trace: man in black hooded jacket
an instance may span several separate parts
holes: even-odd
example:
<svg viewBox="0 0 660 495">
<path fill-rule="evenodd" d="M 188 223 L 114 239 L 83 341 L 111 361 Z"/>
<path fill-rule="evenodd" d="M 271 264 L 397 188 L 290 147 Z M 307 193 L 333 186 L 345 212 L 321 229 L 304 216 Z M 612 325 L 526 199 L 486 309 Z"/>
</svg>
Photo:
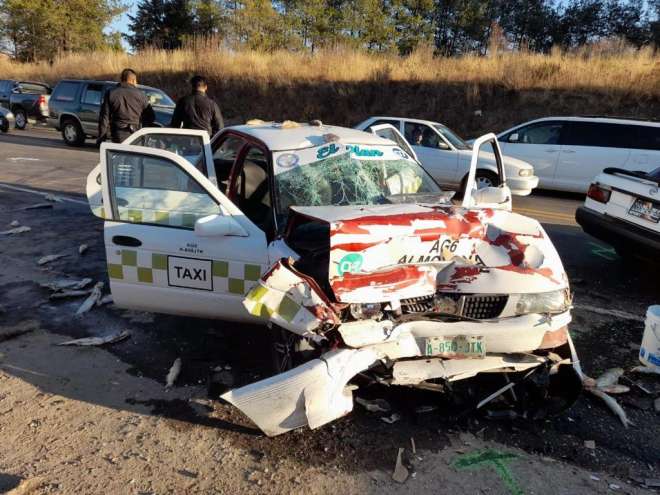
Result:
<svg viewBox="0 0 660 495">
<path fill-rule="evenodd" d="M 206 130 L 212 138 L 224 125 L 223 118 L 220 109 L 213 99 L 206 95 L 207 87 L 207 82 L 203 77 L 198 75 L 191 78 L 192 93 L 183 97 L 178 100 L 171 122 L 171 127 L 180 128 Z"/>
</svg>

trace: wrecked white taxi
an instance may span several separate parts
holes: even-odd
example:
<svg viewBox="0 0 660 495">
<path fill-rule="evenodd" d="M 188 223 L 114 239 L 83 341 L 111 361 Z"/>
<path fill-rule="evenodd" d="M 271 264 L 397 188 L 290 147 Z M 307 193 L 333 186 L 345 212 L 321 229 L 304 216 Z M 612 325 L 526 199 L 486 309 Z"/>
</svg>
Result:
<svg viewBox="0 0 660 495">
<path fill-rule="evenodd" d="M 242 411 L 269 436 L 304 426 L 319 427 L 352 411 L 355 376 L 368 377 L 374 383 L 451 393 L 452 384 L 486 376 L 501 378 L 499 385 L 474 400 L 477 408 L 496 397 L 522 407 L 558 410 L 571 404 L 580 388 L 577 359 L 567 328 L 571 320 L 569 286 L 560 258 L 539 222 L 511 212 L 511 195 L 506 184 L 498 144 L 492 133 L 476 140 L 467 191 L 460 205 L 452 202 L 452 193 L 442 191 L 410 154 L 402 137 L 397 143 L 374 134 L 321 124 L 267 123 L 259 121 L 224 129 L 210 142 L 205 132 L 176 129 L 143 129 L 121 144 L 102 144 L 100 165 L 89 175 L 87 190 L 93 212 L 103 217 L 109 280 L 115 304 L 132 309 L 268 324 L 278 373 L 271 377 L 227 392 L 222 397 Z M 484 143 L 492 144 L 503 184 L 477 190 L 474 178 L 479 150 Z"/>
</svg>

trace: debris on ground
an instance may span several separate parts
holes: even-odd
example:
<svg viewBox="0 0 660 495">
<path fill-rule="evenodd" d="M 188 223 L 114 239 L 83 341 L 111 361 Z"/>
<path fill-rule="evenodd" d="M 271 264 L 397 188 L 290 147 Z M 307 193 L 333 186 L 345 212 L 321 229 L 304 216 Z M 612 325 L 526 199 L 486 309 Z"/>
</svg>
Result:
<svg viewBox="0 0 660 495">
<path fill-rule="evenodd" d="M 83 302 L 76 312 L 76 315 L 80 315 L 87 312 L 92 309 L 93 305 L 99 305 L 102 298 L 102 289 L 105 283 L 101 282 L 97 282 L 91 292 L 87 299 Z"/>
<path fill-rule="evenodd" d="M 0 232 L 0 235 L 11 235 L 18 234 L 31 231 L 31 228 L 27 226 L 19 226 L 8 230 Z"/>
<path fill-rule="evenodd" d="M 622 368 L 613 368 L 604 372 L 601 376 L 596 379 L 591 378 L 581 373 L 581 376 L 584 389 L 599 398 L 603 400 L 613 413 L 618 416 L 625 428 L 634 424 L 629 419 L 623 409 L 614 398 L 607 394 L 611 393 L 615 394 L 628 392 L 630 389 L 626 386 L 618 383 L 624 372 Z"/>
<path fill-rule="evenodd" d="M 390 411 L 391 407 L 389 403 L 383 399 L 378 399 L 370 400 L 364 399 L 360 397 L 356 397 L 354 401 L 364 407 L 367 411 L 379 413 L 380 412 L 386 413 Z"/>
<path fill-rule="evenodd" d="M 44 199 L 51 202 L 61 202 L 64 200 L 63 199 L 53 194 L 49 193 L 44 195 Z"/>
<path fill-rule="evenodd" d="M 600 398 L 601 398 L 612 411 L 612 412 L 618 416 L 622 423 L 626 429 L 629 425 L 633 425 L 632 421 L 630 421 L 622 407 L 618 403 L 615 399 L 606 393 L 601 390 L 597 388 L 586 388 L 587 391 Z"/>
<path fill-rule="evenodd" d="M 22 210 L 43 209 L 53 208 L 53 204 L 51 203 L 39 203 L 31 205 L 22 208 Z"/>
<path fill-rule="evenodd" d="M 392 474 L 392 479 L 399 483 L 404 483 L 407 479 L 409 475 L 409 471 L 403 463 L 403 454 L 405 450 L 404 448 L 399 448 L 396 461 L 394 470 Z"/>
<path fill-rule="evenodd" d="M 594 440 L 585 440 L 584 443 L 585 448 L 589 449 L 593 449 L 592 450 L 596 448 L 596 444 Z"/>
<path fill-rule="evenodd" d="M 85 296 L 90 294 L 92 290 L 70 290 L 66 289 L 68 290 L 64 290 L 52 293 L 49 297 L 49 299 L 53 300 L 55 299 L 72 298 Z"/>
<path fill-rule="evenodd" d="M 127 338 L 131 335 L 131 332 L 127 330 L 122 330 L 122 331 L 102 337 L 88 337 L 67 341 L 57 344 L 60 346 L 97 346 L 119 342 Z"/>
<path fill-rule="evenodd" d="M 99 302 L 98 305 L 100 306 L 108 304 L 113 303 L 113 296 L 110 294 L 107 295 L 102 297 Z"/>
<path fill-rule="evenodd" d="M 69 255 L 67 254 L 54 254 L 52 255 L 47 255 L 40 258 L 37 262 L 38 265 L 43 265 L 51 262 L 61 258 L 66 257 Z"/>
<path fill-rule="evenodd" d="M 660 413 L 660 397 L 658 398 L 656 398 L 654 402 L 654 407 L 655 411 Z"/>
<path fill-rule="evenodd" d="M 18 227 L 20 224 L 21 223 L 17 220 L 13 220 L 9 225 L 11 227 Z"/>
<path fill-rule="evenodd" d="M 181 358 L 176 358 L 168 373 L 166 377 L 166 388 L 171 388 L 179 375 L 181 370 L 182 363 Z"/>
<path fill-rule="evenodd" d="M 79 254 L 81 255 L 87 251 L 88 247 L 88 245 L 83 243 L 83 244 L 80 245 L 78 249 Z"/>
<path fill-rule="evenodd" d="M 622 368 L 613 368 L 604 372 L 601 376 L 596 379 L 596 386 L 602 389 L 603 387 L 612 385 L 617 383 L 620 377 L 623 375 L 624 371 Z"/>
<path fill-rule="evenodd" d="M 44 283 L 40 284 L 41 287 L 49 289 L 54 292 L 66 290 L 79 290 L 84 288 L 90 284 L 93 280 L 90 278 L 84 278 L 79 280 L 73 279 L 59 279 L 52 282 Z"/>
<path fill-rule="evenodd" d="M 399 413 L 393 413 L 391 416 L 387 417 L 381 417 L 380 419 L 385 422 L 389 424 L 393 424 L 403 418 L 401 416 Z"/>
</svg>

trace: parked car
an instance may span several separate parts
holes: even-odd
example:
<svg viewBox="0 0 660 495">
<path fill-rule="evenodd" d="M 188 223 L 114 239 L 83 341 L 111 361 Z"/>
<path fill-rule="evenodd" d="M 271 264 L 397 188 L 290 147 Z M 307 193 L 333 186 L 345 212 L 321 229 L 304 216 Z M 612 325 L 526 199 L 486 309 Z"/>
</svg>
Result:
<svg viewBox="0 0 660 495">
<path fill-rule="evenodd" d="M 638 255 L 644 255 L 656 260 L 660 259 L 660 167 L 649 173 L 613 168 L 607 168 L 595 178 L 588 188 L 584 206 L 578 208 L 576 212 L 576 220 L 588 234 L 612 245 L 623 258 Z"/>
<path fill-rule="evenodd" d="M 15 127 L 18 129 L 25 129 L 28 124 L 28 120 L 32 118 L 38 121 L 45 121 L 48 116 L 48 102 L 52 90 L 49 85 L 40 82 L 9 80 L 0 80 L 0 106 L 7 108 L 13 113 L 15 120 Z"/>
<path fill-rule="evenodd" d="M 116 86 L 118 82 L 110 81 L 76 80 L 62 80 L 57 84 L 50 99 L 48 123 L 61 132 L 64 142 L 71 146 L 79 146 L 83 144 L 86 138 L 96 138 L 98 134 L 98 123 L 101 105 L 105 92 Z M 155 126 L 169 126 L 175 105 L 171 98 L 160 89 L 142 85 L 137 86 L 144 92 L 155 111 L 156 119 Z"/>
<path fill-rule="evenodd" d="M 536 174 L 540 179 L 540 188 L 583 193 L 587 191 L 592 179 L 606 168 L 611 167 L 634 171 L 639 170 L 649 172 L 660 166 L 660 122 L 612 118 L 590 117 L 548 117 L 524 123 L 498 134 L 504 154 L 527 161 L 533 165 Z"/>
<path fill-rule="evenodd" d="M 181 129 L 141 129 L 121 144 L 102 143 L 99 164 L 88 176 L 87 193 L 92 211 L 103 218 L 110 287 L 118 307 L 269 325 L 276 376 L 226 392 L 222 397 L 243 411 L 269 436 L 304 426 L 318 427 L 352 411 L 352 391 L 346 384 L 359 374 L 362 380 L 446 392 L 451 382 L 475 377 L 474 397 L 485 397 L 505 385 L 516 390 L 505 399 L 524 398 L 510 407 L 546 413 L 569 407 L 581 389 L 576 356 L 567 328 L 571 318 L 568 280 L 551 240 L 537 221 L 511 212 L 507 184 L 477 190 L 474 186 L 479 149 L 490 142 L 500 172 L 503 164 L 494 134 L 477 139 L 461 207 L 451 204 L 452 192 L 444 192 L 420 165 L 392 141 L 362 131 L 319 124 L 267 123 L 259 121 L 225 128 L 210 141 L 206 132 Z"/>
<path fill-rule="evenodd" d="M 365 130 L 375 125 L 390 124 L 400 131 L 411 145 L 423 167 L 432 175 L 435 180 L 444 186 L 463 190 L 469 169 L 472 152 L 471 146 L 449 128 L 441 123 L 424 120 L 405 118 L 374 116 L 357 125 L 357 129 Z M 534 167 L 526 162 L 505 155 L 503 159 L 507 182 L 513 194 L 522 196 L 529 195 L 538 183 L 538 179 L 534 174 Z M 497 169 L 494 154 L 483 151 L 480 156 L 476 173 L 477 187 L 490 187 L 498 184 Z"/>
</svg>

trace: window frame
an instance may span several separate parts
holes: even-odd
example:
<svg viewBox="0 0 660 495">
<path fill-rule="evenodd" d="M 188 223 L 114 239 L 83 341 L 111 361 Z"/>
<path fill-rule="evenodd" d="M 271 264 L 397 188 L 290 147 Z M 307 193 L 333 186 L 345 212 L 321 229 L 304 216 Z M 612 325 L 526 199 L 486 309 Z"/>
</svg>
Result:
<svg viewBox="0 0 660 495">
<path fill-rule="evenodd" d="M 217 215 L 225 216 L 222 206 L 216 198 L 183 167 L 182 167 L 175 161 L 167 157 L 137 151 L 127 150 L 111 150 L 105 149 L 105 159 L 106 179 L 111 211 L 112 221 L 121 223 L 179 229 L 189 231 L 194 231 L 194 225 L 192 228 L 183 226 L 167 225 L 157 223 L 145 222 L 133 222 L 124 220 L 120 218 L 117 204 L 115 194 L 114 171 L 109 157 L 109 153 L 122 153 L 128 155 L 135 155 L 145 157 L 156 158 L 167 161 L 179 168 L 188 178 L 196 183 L 218 207 Z"/>
<path fill-rule="evenodd" d="M 505 143 L 515 145 L 519 144 L 543 146 L 561 146 L 566 128 L 569 121 L 561 120 L 543 120 L 522 125 L 507 132 L 501 135 L 501 141 Z M 558 142 L 553 144 L 547 143 L 543 144 L 537 143 L 524 143 L 520 141 L 509 141 L 509 137 L 513 134 L 517 133 L 520 134 L 523 130 L 534 127 L 548 126 L 546 125 L 561 125 L 561 127 Z"/>
<path fill-rule="evenodd" d="M 58 84 L 50 98 L 56 101 L 66 103 L 72 103 L 76 101 L 80 88 L 81 84 L 71 81 L 63 81 Z M 62 98 L 63 92 L 63 87 L 70 86 L 74 88 L 71 98 Z"/>
<path fill-rule="evenodd" d="M 105 93 L 105 85 L 100 83 L 87 83 L 85 87 L 80 99 L 80 103 L 83 104 L 93 106 L 101 107 Z M 98 86 L 100 89 L 101 96 L 98 104 L 85 101 L 87 95 L 90 91 L 90 87 L 94 86 Z"/>
</svg>

